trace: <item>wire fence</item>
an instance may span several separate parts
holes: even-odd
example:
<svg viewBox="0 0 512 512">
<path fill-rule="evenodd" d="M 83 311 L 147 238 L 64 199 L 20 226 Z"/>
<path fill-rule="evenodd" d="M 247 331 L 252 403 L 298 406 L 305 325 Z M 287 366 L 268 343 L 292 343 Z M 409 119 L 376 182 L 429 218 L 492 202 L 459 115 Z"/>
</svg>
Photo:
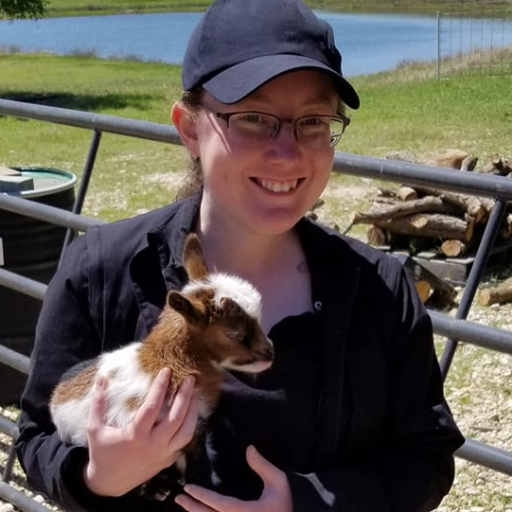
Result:
<svg viewBox="0 0 512 512">
<path fill-rule="evenodd" d="M 455 72 L 473 73 L 478 72 L 486 75 L 495 76 L 512 75 L 512 7 L 491 5 L 481 2 L 473 2 L 461 1 L 452 3 L 449 7 L 438 13 L 438 77 L 445 78 Z"/>
</svg>

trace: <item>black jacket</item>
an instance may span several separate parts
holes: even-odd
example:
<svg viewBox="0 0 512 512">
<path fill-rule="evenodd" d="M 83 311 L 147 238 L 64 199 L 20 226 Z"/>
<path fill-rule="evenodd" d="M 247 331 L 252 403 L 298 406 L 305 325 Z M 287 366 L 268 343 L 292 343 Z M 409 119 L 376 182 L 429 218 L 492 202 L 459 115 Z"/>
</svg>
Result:
<svg viewBox="0 0 512 512">
<path fill-rule="evenodd" d="M 287 471 L 292 490 L 295 512 L 318 512 L 326 510 L 345 512 L 419 512 L 434 509 L 452 485 L 454 469 L 453 452 L 464 442 L 443 399 L 442 383 L 433 345 L 431 322 L 398 260 L 361 243 L 304 219 L 297 226 L 312 277 L 312 298 L 319 317 L 323 379 L 316 417 L 317 441 L 310 473 Z M 79 473 L 88 456 L 86 450 L 61 443 L 49 418 L 48 399 L 61 374 L 75 363 L 143 337 L 149 332 L 163 305 L 167 288 L 181 289 L 187 278 L 181 260 L 184 239 L 194 225 L 200 198 L 196 197 L 145 214 L 90 230 L 72 243 L 62 264 L 48 288 L 37 329 L 31 372 L 23 398 L 17 453 L 31 485 L 72 511 L 135 510 L 160 511 L 180 509 L 172 501 L 143 503 L 134 491 L 120 498 L 99 498 L 87 491 Z M 273 432 L 262 432 L 262 436 L 271 436 Z"/>
</svg>

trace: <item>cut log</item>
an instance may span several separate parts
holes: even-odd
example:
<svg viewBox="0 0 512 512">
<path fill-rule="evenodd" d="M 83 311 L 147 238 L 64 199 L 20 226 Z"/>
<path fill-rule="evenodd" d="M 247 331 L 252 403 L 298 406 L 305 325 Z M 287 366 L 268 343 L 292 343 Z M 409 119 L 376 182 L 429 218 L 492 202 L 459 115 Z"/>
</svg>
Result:
<svg viewBox="0 0 512 512">
<path fill-rule="evenodd" d="M 455 149 L 448 149 L 445 153 L 432 158 L 426 161 L 427 164 L 439 167 L 445 167 L 455 169 L 460 169 L 463 161 L 470 155 L 466 152 L 461 150 Z"/>
<path fill-rule="evenodd" d="M 432 238 L 451 239 L 456 239 L 466 242 L 472 239 L 474 225 L 474 221 L 469 217 L 465 220 L 452 216 L 440 214 L 415 214 L 386 220 L 373 221 L 375 225 L 384 230 L 388 230 L 392 232 L 407 235 Z"/>
<path fill-rule="evenodd" d="M 506 239 L 510 238 L 512 235 L 512 214 L 507 214 L 502 224 L 499 234 L 501 238 Z"/>
<path fill-rule="evenodd" d="M 422 303 L 425 304 L 431 296 L 433 292 L 433 288 L 432 287 L 428 282 L 428 281 L 421 280 L 415 282 L 415 287 L 419 297 Z"/>
<path fill-rule="evenodd" d="M 512 278 L 509 278 L 497 286 L 492 288 L 482 289 L 479 294 L 478 299 L 478 303 L 483 306 L 489 306 L 496 303 L 512 302 Z"/>
<path fill-rule="evenodd" d="M 379 228 L 375 226 L 370 226 L 367 231 L 367 240 L 370 245 L 377 247 L 385 245 L 387 242 L 386 232 Z"/>
<path fill-rule="evenodd" d="M 356 224 L 367 223 L 371 224 L 417 213 L 459 213 L 459 209 L 454 209 L 452 205 L 444 203 L 441 198 L 432 196 L 427 196 L 420 199 L 408 201 L 402 201 L 398 203 L 389 205 L 374 204 L 371 210 L 367 212 L 357 212 L 353 214 L 352 220 L 352 224 Z"/>
<path fill-rule="evenodd" d="M 445 240 L 441 245 L 441 251 L 446 257 L 450 257 L 454 258 L 463 256 L 470 248 L 473 244 L 464 242 L 460 240 L 455 240 Z"/>
<path fill-rule="evenodd" d="M 380 205 L 394 205 L 399 204 L 403 201 L 402 200 L 396 197 L 386 196 L 378 196 L 373 199 L 373 206 L 374 204 L 377 209 Z"/>
<path fill-rule="evenodd" d="M 441 198 L 444 201 L 459 207 L 475 219 L 476 224 L 485 222 L 494 205 L 494 201 L 490 199 L 439 190 L 426 187 L 416 187 L 416 190 L 426 195 L 430 195 Z"/>
<path fill-rule="evenodd" d="M 475 168 L 479 158 L 472 155 L 468 155 L 461 163 L 460 170 L 465 171 L 473 171 Z"/>
<path fill-rule="evenodd" d="M 418 199 L 418 195 L 417 191 L 410 187 L 406 186 L 401 186 L 403 187 L 400 187 L 397 193 L 398 197 L 399 198 L 403 201 L 410 201 Z"/>
<path fill-rule="evenodd" d="M 410 257 L 399 257 L 403 265 L 410 277 L 414 280 L 416 288 L 420 297 L 424 303 L 429 299 L 437 301 L 444 306 L 449 306 L 453 305 L 457 292 L 454 286 L 449 283 L 445 280 L 439 278 L 416 260 Z"/>
<path fill-rule="evenodd" d="M 507 176 L 512 174 L 512 168 L 508 161 L 503 159 L 497 155 L 495 155 L 492 160 L 483 167 L 482 172 L 488 173 L 501 176 Z"/>
</svg>

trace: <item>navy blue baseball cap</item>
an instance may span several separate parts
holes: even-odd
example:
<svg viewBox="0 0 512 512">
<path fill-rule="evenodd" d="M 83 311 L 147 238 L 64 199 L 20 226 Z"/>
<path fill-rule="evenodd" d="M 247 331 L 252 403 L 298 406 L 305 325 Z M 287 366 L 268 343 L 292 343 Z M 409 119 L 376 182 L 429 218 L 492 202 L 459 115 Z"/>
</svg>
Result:
<svg viewBox="0 0 512 512">
<path fill-rule="evenodd" d="M 357 93 L 348 81 L 342 76 L 340 52 L 336 48 L 332 28 L 328 23 L 320 19 L 300 0 L 216 0 L 206 11 L 191 36 L 184 58 L 182 70 L 182 81 L 184 90 L 189 91 L 201 86 L 221 103 L 231 104 L 239 101 L 273 78 L 292 70 L 313 69 L 327 72 L 333 80 L 342 101 L 353 109 L 357 109 L 360 103 Z"/>
</svg>

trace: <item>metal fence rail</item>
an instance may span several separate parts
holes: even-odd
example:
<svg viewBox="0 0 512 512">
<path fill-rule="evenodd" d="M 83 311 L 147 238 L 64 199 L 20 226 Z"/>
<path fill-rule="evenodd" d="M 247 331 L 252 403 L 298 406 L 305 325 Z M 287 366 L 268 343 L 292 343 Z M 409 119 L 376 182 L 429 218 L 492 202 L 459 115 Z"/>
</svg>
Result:
<svg viewBox="0 0 512 512">
<path fill-rule="evenodd" d="M 335 157 L 334 172 L 413 185 L 420 185 L 469 194 L 495 198 L 495 204 L 470 271 L 461 301 L 454 318 L 442 313 L 430 311 L 435 333 L 447 339 L 441 359 L 441 369 L 445 378 L 460 341 L 507 354 L 512 354 L 512 333 L 502 329 L 485 326 L 466 320 L 478 286 L 480 282 L 495 240 L 507 201 L 512 201 L 512 180 L 508 178 L 468 172 L 454 172 L 450 170 L 405 162 L 388 160 L 338 152 Z M 141 121 L 11 101 L 0 99 L 0 114 L 61 124 L 92 130 L 93 134 L 73 211 L 69 212 L 53 207 L 0 193 L 0 209 L 32 217 L 82 232 L 103 222 L 79 214 L 85 197 L 103 132 L 175 144 L 181 144 L 174 127 Z M 465 445 L 456 453 L 458 457 L 512 476 L 512 453 L 468 438 Z M 23 511 L 42 512 L 49 510 L 22 494 L 9 485 L 15 453 L 11 450 L 11 457 L 4 469 L 3 480 L 0 484 L 0 497 L 14 504 Z M 36 298 L 42 300 L 46 289 L 44 284 L 0 268 L 0 284 Z M 0 363 L 28 374 L 28 358 L 0 344 Z M 18 434 L 17 426 L 13 421 L 0 415 L 0 431 L 14 439 Z"/>
</svg>

